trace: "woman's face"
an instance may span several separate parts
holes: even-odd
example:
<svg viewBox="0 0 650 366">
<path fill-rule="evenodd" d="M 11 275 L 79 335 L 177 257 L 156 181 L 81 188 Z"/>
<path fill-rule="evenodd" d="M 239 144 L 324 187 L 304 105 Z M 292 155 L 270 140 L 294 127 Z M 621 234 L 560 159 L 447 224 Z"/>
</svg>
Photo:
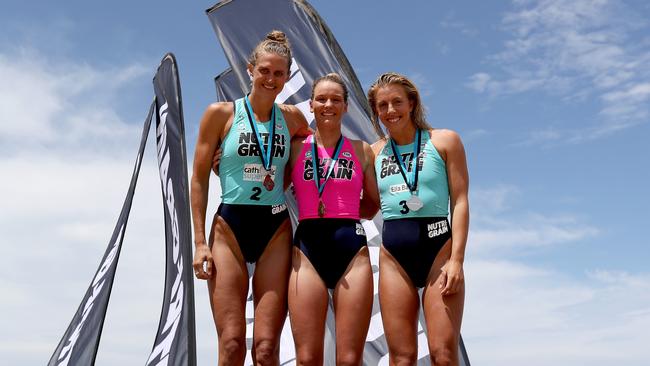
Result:
<svg viewBox="0 0 650 366">
<path fill-rule="evenodd" d="M 342 118 L 345 112 L 347 112 L 347 104 L 345 100 L 343 87 L 334 81 L 324 80 L 317 84 L 314 90 L 314 95 L 310 102 L 310 109 L 314 116 L 318 125 L 321 125 L 325 123 L 331 123 L 340 124 Z"/>
<path fill-rule="evenodd" d="M 389 84 L 378 89 L 376 93 L 375 110 L 380 120 L 389 133 L 392 131 L 398 131 L 413 123 L 411 119 L 411 113 L 413 109 L 413 102 L 409 100 L 405 90 L 401 85 L 393 84 Z"/>
<path fill-rule="evenodd" d="M 280 93 L 289 77 L 288 70 L 288 62 L 284 57 L 274 53 L 263 52 L 258 55 L 256 65 L 248 64 L 248 70 L 252 76 L 252 88 L 256 90 L 254 92 L 263 94 L 268 93 L 275 97 Z"/>
</svg>

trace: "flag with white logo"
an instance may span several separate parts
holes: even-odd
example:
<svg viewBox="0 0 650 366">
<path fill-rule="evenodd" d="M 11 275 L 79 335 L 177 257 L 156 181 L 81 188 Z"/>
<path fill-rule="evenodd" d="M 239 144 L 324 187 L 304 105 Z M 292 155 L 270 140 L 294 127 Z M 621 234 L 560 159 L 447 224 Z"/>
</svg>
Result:
<svg viewBox="0 0 650 366">
<path fill-rule="evenodd" d="M 332 33 L 313 7 L 303 0 L 224 0 L 206 11 L 231 67 L 214 78 L 219 101 L 232 101 L 241 97 L 250 91 L 250 80 L 246 68 L 247 60 L 251 52 L 267 33 L 275 29 L 285 32 L 291 45 L 293 60 L 290 72 L 290 79 L 276 99 L 277 103 L 295 104 L 311 124 L 313 117 L 309 112 L 309 102 L 313 80 L 332 72 L 340 74 L 349 89 L 348 111 L 342 124 L 342 131 L 345 136 L 355 139 L 361 139 L 371 143 L 377 140 L 378 136 L 370 121 L 370 110 L 366 96 L 350 64 Z M 376 287 L 371 322 L 365 346 L 363 361 L 364 365 L 388 364 L 388 351 L 383 330 Z M 381 237 L 382 218 L 380 214 L 372 220 L 362 221 L 367 238 L 375 284 L 378 276 L 378 260 Z M 334 365 L 334 324 L 330 308 L 327 318 L 324 361 L 325 365 Z M 421 311 L 418 329 L 418 365 L 430 365 L 423 315 Z M 286 326 L 282 334 L 281 364 L 295 364 L 295 359 L 293 340 Z M 461 338 L 459 346 L 460 366 L 470 366 L 468 358 Z M 286 195 L 292 219 L 296 223 L 297 209 L 293 196 Z M 252 315 L 246 322 L 253 322 Z M 247 23 L 242 29 L 242 21 Z M 247 365 L 250 359 L 247 355 Z"/>
<path fill-rule="evenodd" d="M 154 78 L 154 89 L 156 97 L 156 134 L 158 163 L 164 204 L 166 251 L 166 264 L 165 287 L 161 317 L 153 348 L 146 365 L 187 365 L 191 366 L 196 365 L 195 342 L 194 294 L 193 285 L 190 210 L 186 150 L 180 86 L 176 61 L 172 54 L 167 54 L 163 59 Z"/>
<path fill-rule="evenodd" d="M 160 322 L 153 349 L 147 360 L 147 365 L 173 365 L 196 366 L 195 342 L 194 299 L 192 269 L 188 184 L 181 97 L 176 63 L 172 54 L 167 54 L 163 59 L 154 78 L 155 99 L 150 108 L 143 130 L 139 149 L 128 192 L 115 228 L 99 267 L 76 313 L 49 361 L 47 366 L 94 365 L 113 282 L 125 232 L 148 134 L 154 113 L 157 117 L 156 122 L 157 152 L 164 206 L 166 249 L 166 271 L 164 299 Z"/>
<path fill-rule="evenodd" d="M 294 0 L 227 0 L 219 3 L 206 11 L 223 49 L 240 90 L 247 92 L 250 90 L 250 80 L 245 67 L 250 53 L 269 31 L 276 29 L 285 32 L 291 45 L 293 60 L 290 72 L 290 79 L 276 99 L 277 103 L 286 103 L 296 105 L 307 117 L 308 122 L 313 122 L 313 117 L 309 112 L 309 101 L 313 80 L 331 72 L 337 72 L 342 77 L 349 89 L 348 111 L 343 122 L 343 133 L 351 138 L 375 141 L 378 136 L 371 127 L 369 116 L 370 110 L 366 97 L 353 69 L 328 27 L 312 7 L 306 1 Z M 227 79 L 233 77 L 226 74 Z M 246 24 L 243 28 L 242 21 Z"/>
<path fill-rule="evenodd" d="M 107 248 L 88 290 L 84 296 L 78 309 L 49 361 L 47 366 L 86 365 L 93 365 L 95 360 L 112 286 L 130 211 L 149 129 L 156 104 L 152 103 L 147 117 L 145 121 L 140 144 L 129 188 L 117 222 Z"/>
</svg>

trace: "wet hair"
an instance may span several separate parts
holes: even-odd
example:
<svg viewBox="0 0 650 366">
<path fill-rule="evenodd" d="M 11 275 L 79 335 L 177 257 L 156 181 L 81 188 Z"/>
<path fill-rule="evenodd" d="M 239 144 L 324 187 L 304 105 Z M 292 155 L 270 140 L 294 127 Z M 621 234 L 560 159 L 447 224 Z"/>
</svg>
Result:
<svg viewBox="0 0 650 366">
<path fill-rule="evenodd" d="M 414 83 L 404 75 L 392 72 L 381 74 L 378 78 L 371 86 L 368 92 L 368 99 L 372 112 L 372 122 L 375 130 L 381 130 L 376 105 L 376 94 L 379 89 L 391 85 L 400 85 L 406 93 L 408 100 L 413 103 L 413 108 L 410 117 L 417 129 L 431 129 L 430 125 L 426 122 L 425 115 L 421 100 L 420 95 Z"/>
<path fill-rule="evenodd" d="M 342 78 L 339 74 L 335 73 L 330 73 L 316 79 L 312 84 L 311 97 L 310 99 L 314 100 L 314 93 L 316 88 L 319 83 L 324 81 L 328 81 L 336 83 L 340 85 L 343 91 L 344 101 L 347 105 L 348 99 L 348 90 Z"/>
<path fill-rule="evenodd" d="M 248 59 L 248 63 L 255 66 L 258 58 L 261 53 L 271 53 L 279 55 L 283 57 L 287 60 L 287 70 L 290 71 L 292 60 L 290 45 L 286 36 L 282 31 L 276 30 L 271 30 L 265 37 L 254 49 Z"/>
</svg>

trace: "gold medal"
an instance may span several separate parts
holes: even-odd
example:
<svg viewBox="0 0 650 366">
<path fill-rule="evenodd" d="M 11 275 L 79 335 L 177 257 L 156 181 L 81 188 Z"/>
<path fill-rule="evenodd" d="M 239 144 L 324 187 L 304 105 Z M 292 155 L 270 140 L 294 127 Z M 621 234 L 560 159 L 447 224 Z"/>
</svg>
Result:
<svg viewBox="0 0 650 366">
<path fill-rule="evenodd" d="M 275 185 L 275 184 L 270 174 L 267 174 L 264 179 L 264 180 L 263 184 L 267 191 L 272 191 Z"/>
<path fill-rule="evenodd" d="M 320 201 L 319 199 L 318 213 L 319 217 L 324 217 L 325 213 L 325 206 L 321 199 Z"/>
</svg>

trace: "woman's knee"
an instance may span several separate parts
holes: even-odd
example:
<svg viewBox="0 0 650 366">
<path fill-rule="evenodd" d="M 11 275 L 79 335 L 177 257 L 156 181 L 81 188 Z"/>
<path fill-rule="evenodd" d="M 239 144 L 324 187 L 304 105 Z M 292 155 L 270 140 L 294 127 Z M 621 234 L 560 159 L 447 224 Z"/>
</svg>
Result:
<svg viewBox="0 0 650 366">
<path fill-rule="evenodd" d="M 433 366 L 448 366 L 457 364 L 456 359 L 456 353 L 454 349 L 449 345 L 437 345 L 430 349 L 431 354 L 430 355 L 431 361 Z"/>
<path fill-rule="evenodd" d="M 411 366 L 417 363 L 417 349 L 410 350 L 412 349 L 402 349 L 400 350 L 394 350 L 390 352 L 389 357 L 391 360 L 393 365 L 400 366 Z"/>
<path fill-rule="evenodd" d="M 355 350 L 345 350 L 341 351 L 337 351 L 336 360 L 336 364 L 340 366 L 357 366 L 361 364 L 362 357 L 362 353 Z"/>
<path fill-rule="evenodd" d="M 245 357 L 246 349 L 246 344 L 245 335 L 233 334 L 231 335 L 225 335 L 220 338 L 220 345 L 221 351 L 218 357 L 228 360 L 233 360 L 242 359 Z"/>
<path fill-rule="evenodd" d="M 254 341 L 254 345 L 255 359 L 257 364 L 266 365 L 272 365 L 277 363 L 278 353 L 278 344 L 277 340 L 270 339 L 259 339 Z"/>
<path fill-rule="evenodd" d="M 323 350 L 312 349 L 308 349 L 304 347 L 297 351 L 297 365 L 302 366 L 323 365 Z"/>
</svg>

